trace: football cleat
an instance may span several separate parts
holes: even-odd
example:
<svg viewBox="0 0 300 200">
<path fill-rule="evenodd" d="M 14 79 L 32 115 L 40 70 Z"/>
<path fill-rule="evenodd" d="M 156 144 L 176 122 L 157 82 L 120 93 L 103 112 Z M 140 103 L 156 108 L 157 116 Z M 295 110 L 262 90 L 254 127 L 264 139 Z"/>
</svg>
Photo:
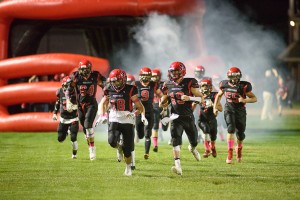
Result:
<svg viewBox="0 0 300 200">
<path fill-rule="evenodd" d="M 156 145 L 153 149 L 154 152 L 158 152 L 158 147 Z"/>
<path fill-rule="evenodd" d="M 233 149 L 229 149 L 228 151 L 228 155 L 226 161 L 227 164 L 231 164 L 232 162 L 233 153 Z"/>
<path fill-rule="evenodd" d="M 212 156 L 215 157 L 217 156 L 216 148 L 212 148 L 211 150 L 212 152 Z"/>
<path fill-rule="evenodd" d="M 210 151 L 209 150 L 205 150 L 204 154 L 203 155 L 204 158 L 208 158 L 210 155 Z"/>
<path fill-rule="evenodd" d="M 128 167 L 127 164 L 125 170 L 124 175 L 127 176 L 132 176 L 132 172 L 131 167 Z"/>
<path fill-rule="evenodd" d="M 147 159 L 145 160 L 149 159 L 149 154 L 144 154 L 144 159 Z"/>
<path fill-rule="evenodd" d="M 93 147 L 89 147 L 89 150 L 90 160 L 95 160 L 96 158 L 96 147 L 95 146 Z"/>
<path fill-rule="evenodd" d="M 201 159 L 200 153 L 198 152 L 196 148 L 194 148 L 190 145 L 189 144 L 188 149 L 193 155 L 197 161 L 200 161 Z"/>
<path fill-rule="evenodd" d="M 240 148 L 236 147 L 236 151 L 237 161 L 238 162 L 240 163 L 242 160 L 242 147 Z"/>
<path fill-rule="evenodd" d="M 131 170 L 135 170 L 136 168 L 136 167 L 132 165 L 131 168 Z"/>
<path fill-rule="evenodd" d="M 77 155 L 72 155 L 72 159 L 77 159 Z"/>
<path fill-rule="evenodd" d="M 178 175 L 182 175 L 182 169 L 180 167 L 172 166 L 171 171 Z"/>
</svg>

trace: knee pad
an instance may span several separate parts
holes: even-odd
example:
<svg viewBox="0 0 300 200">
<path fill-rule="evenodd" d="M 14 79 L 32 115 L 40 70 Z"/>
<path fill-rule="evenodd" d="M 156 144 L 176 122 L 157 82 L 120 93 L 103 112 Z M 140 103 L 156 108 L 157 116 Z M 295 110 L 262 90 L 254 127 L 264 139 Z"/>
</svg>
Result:
<svg viewBox="0 0 300 200">
<path fill-rule="evenodd" d="M 172 150 L 176 151 L 180 151 L 180 146 L 178 145 L 172 148 L 174 149 Z"/>
<path fill-rule="evenodd" d="M 114 148 L 116 148 L 118 144 L 118 142 L 115 137 L 109 135 L 108 140 L 109 145 Z"/>
<path fill-rule="evenodd" d="M 231 125 L 229 125 L 227 129 L 228 133 L 235 133 L 235 127 L 234 127 Z"/>
<path fill-rule="evenodd" d="M 94 132 L 93 128 L 89 128 L 87 129 L 86 130 L 86 137 L 89 138 L 94 138 Z"/>
<path fill-rule="evenodd" d="M 63 135 L 65 134 L 59 134 L 58 138 L 58 142 L 63 142 L 66 138 L 67 137 Z"/>
<path fill-rule="evenodd" d="M 242 132 L 237 132 L 236 136 L 239 141 L 243 141 L 245 138 L 245 133 L 244 132 L 240 133 Z"/>
</svg>

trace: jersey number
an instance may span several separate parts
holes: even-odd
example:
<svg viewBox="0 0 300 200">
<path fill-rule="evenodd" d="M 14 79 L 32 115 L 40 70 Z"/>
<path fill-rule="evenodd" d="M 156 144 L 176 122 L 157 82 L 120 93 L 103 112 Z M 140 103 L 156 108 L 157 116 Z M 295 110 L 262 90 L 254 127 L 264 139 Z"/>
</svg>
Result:
<svg viewBox="0 0 300 200">
<path fill-rule="evenodd" d="M 117 99 L 116 101 L 114 100 L 111 101 L 111 105 L 113 105 L 114 109 L 115 110 L 120 111 L 124 111 L 125 109 L 125 100 L 123 99 Z"/>
<path fill-rule="evenodd" d="M 171 97 L 171 101 L 173 105 L 178 104 L 184 104 L 185 103 L 182 99 L 181 101 L 181 96 L 185 94 L 184 93 L 179 91 L 180 92 L 176 92 L 174 95 L 173 91 L 170 95 Z"/>
<path fill-rule="evenodd" d="M 147 90 L 142 90 L 141 93 L 141 100 L 144 101 L 148 101 L 149 99 L 149 91 Z"/>
<path fill-rule="evenodd" d="M 94 85 L 90 85 L 89 89 L 87 91 L 87 86 L 85 85 L 81 85 L 80 88 L 80 92 L 81 96 L 87 96 L 85 95 L 93 96 L 94 94 Z"/>
</svg>

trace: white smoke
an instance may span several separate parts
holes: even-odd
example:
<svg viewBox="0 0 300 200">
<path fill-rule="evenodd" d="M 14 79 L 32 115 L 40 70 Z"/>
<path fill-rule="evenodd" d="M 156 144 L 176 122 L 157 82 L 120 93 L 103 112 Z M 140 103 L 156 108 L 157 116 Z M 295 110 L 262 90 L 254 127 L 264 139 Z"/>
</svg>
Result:
<svg viewBox="0 0 300 200">
<path fill-rule="evenodd" d="M 278 62 L 277 55 L 284 49 L 285 45 L 283 40 L 279 35 L 256 24 L 249 18 L 227 2 L 216 0 L 210 0 L 206 2 L 206 11 L 203 18 L 203 23 L 201 32 L 203 32 L 203 47 L 202 52 L 193 52 L 197 54 L 191 54 L 191 49 L 195 49 L 195 45 L 198 45 L 197 41 L 187 41 L 193 38 L 188 30 L 186 23 L 191 20 L 190 15 L 180 20 L 176 20 L 169 16 L 153 13 L 149 15 L 141 26 L 133 28 L 135 43 L 130 45 L 129 49 L 123 49 L 116 54 L 127 72 L 137 75 L 140 68 L 147 66 L 152 69 L 157 67 L 162 69 L 165 79 L 168 66 L 175 61 L 180 61 L 184 62 L 191 59 L 202 56 L 205 51 L 205 55 L 214 55 L 221 58 L 225 65 L 225 69 L 209 69 L 206 75 L 211 77 L 215 72 L 225 78 L 227 69 L 233 66 L 239 67 L 242 71 L 244 80 L 247 79 L 255 86 L 260 84 L 265 70 L 276 66 Z M 256 92 L 261 93 L 261 91 Z"/>
<path fill-rule="evenodd" d="M 137 76 L 138 71 L 144 66 L 146 66 L 152 69 L 155 68 L 160 68 L 165 76 L 166 77 L 167 71 L 170 64 L 175 61 L 182 61 L 186 60 L 189 56 L 189 47 L 183 42 L 185 35 L 184 36 L 183 25 L 179 23 L 174 19 L 169 16 L 165 15 L 161 15 L 156 13 L 152 13 L 147 17 L 142 26 L 135 27 L 131 30 L 135 33 L 134 38 L 136 43 L 130 45 L 129 49 L 124 50 L 117 52 L 117 56 L 124 66 L 127 72 Z"/>
</svg>

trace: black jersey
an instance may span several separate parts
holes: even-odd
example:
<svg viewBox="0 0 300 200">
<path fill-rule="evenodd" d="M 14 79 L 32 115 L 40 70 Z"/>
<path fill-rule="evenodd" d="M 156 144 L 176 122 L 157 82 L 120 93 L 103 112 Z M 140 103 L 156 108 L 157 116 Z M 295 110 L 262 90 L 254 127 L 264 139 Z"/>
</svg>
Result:
<svg viewBox="0 0 300 200">
<path fill-rule="evenodd" d="M 133 103 L 131 99 L 131 97 L 138 94 L 138 92 L 136 86 L 126 84 L 124 88 L 118 92 L 110 85 L 107 85 L 104 89 L 104 95 L 109 97 L 110 107 L 112 110 L 119 111 L 128 111 L 132 112 L 133 108 Z"/>
<path fill-rule="evenodd" d="M 184 95 L 193 96 L 192 91 L 191 93 L 191 88 L 199 88 L 198 81 L 194 78 L 185 78 L 178 84 L 172 81 L 166 81 L 163 86 L 162 91 L 170 97 L 171 101 L 171 113 L 175 113 L 181 115 L 189 115 L 193 114 L 192 105 L 192 101 L 185 101 L 181 100 L 181 96 Z"/>
<path fill-rule="evenodd" d="M 62 88 L 60 88 L 56 91 L 56 95 L 57 99 L 55 104 L 54 113 L 55 114 L 57 114 L 59 109 L 61 117 L 65 119 L 73 119 L 77 117 L 77 110 L 73 110 L 72 112 L 68 112 L 66 108 L 66 97 L 64 92 Z M 71 102 L 74 104 L 78 104 L 76 102 L 76 96 L 74 92 L 70 95 Z"/>
<path fill-rule="evenodd" d="M 143 105 L 144 107 L 146 112 L 152 109 L 153 108 L 154 94 L 156 93 L 157 87 L 158 84 L 156 82 L 150 81 L 148 85 L 149 86 L 144 86 L 139 82 L 141 81 L 136 81 L 135 84 L 138 90 L 138 97 Z"/>
<path fill-rule="evenodd" d="M 238 100 L 240 96 L 244 98 L 246 98 L 246 93 L 251 92 L 252 90 L 252 84 L 246 81 L 241 81 L 236 85 L 231 84 L 229 80 L 224 80 L 219 83 L 220 90 L 222 90 L 223 91 L 226 99 L 226 105 L 230 106 L 231 107 L 236 108 L 241 107 L 239 108 L 245 107 L 245 103 L 242 103 L 238 101 Z"/>
<path fill-rule="evenodd" d="M 100 80 L 104 83 L 105 82 L 105 78 L 97 71 L 92 71 L 92 72 L 88 78 L 86 78 L 82 76 L 76 71 L 77 72 L 73 72 L 70 76 L 71 82 L 74 82 L 76 85 L 75 90 L 78 97 L 77 99 L 80 104 L 84 104 L 94 102 L 96 98 L 95 97 L 95 96 L 97 92 L 97 87 L 98 83 Z M 70 83 L 69 86 L 68 91 L 72 91 L 72 86 Z"/>
<path fill-rule="evenodd" d="M 213 103 L 215 102 L 215 98 L 217 94 L 217 92 L 211 92 L 209 95 L 205 96 L 204 97 L 204 102 L 200 104 L 200 120 L 203 121 L 209 121 L 216 118 L 213 111 Z M 208 107 L 206 106 L 209 105 Z"/>
</svg>

